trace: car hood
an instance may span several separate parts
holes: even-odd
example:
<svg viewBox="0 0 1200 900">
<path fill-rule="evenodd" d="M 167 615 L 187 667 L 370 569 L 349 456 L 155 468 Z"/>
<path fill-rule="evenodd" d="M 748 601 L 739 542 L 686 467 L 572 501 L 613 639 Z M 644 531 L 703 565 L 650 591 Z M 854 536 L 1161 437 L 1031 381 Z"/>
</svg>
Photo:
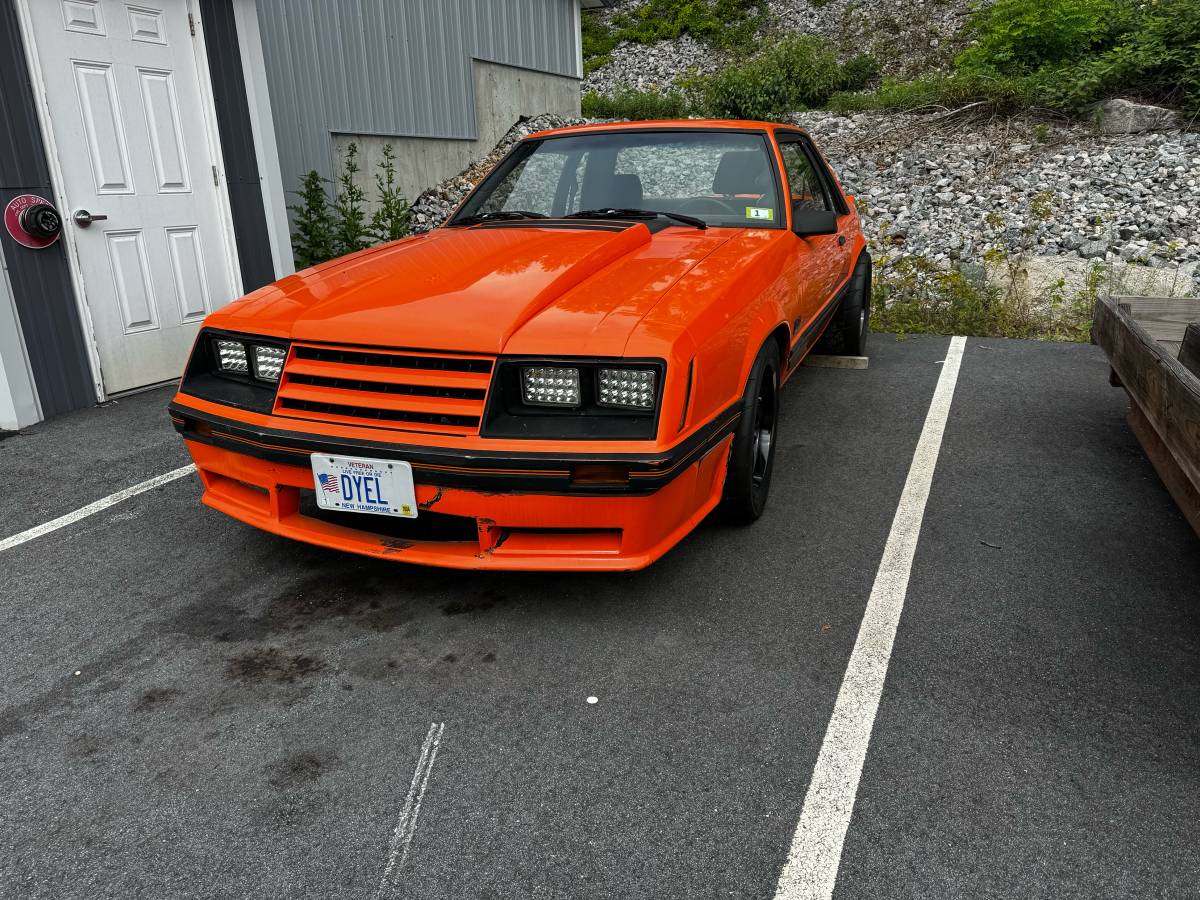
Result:
<svg viewBox="0 0 1200 900">
<path fill-rule="evenodd" d="M 643 223 L 581 223 L 564 226 L 507 224 L 464 228 L 444 228 L 327 263 L 286 278 L 224 308 L 208 320 L 215 327 L 313 341 L 494 354 L 509 352 L 620 355 L 633 328 L 674 283 L 727 239 L 716 232 L 672 226 L 654 233 Z"/>
</svg>

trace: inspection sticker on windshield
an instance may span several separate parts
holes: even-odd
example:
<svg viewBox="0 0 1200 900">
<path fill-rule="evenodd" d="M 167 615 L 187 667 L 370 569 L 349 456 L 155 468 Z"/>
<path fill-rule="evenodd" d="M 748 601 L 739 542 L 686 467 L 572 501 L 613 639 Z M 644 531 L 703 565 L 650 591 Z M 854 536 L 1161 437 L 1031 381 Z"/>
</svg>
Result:
<svg viewBox="0 0 1200 900">
<path fill-rule="evenodd" d="M 334 511 L 368 513 L 413 518 L 417 517 L 417 510 L 412 470 L 409 463 L 395 460 L 379 460 L 318 454 L 313 453 L 311 457 L 317 503 L 320 507 Z"/>
<path fill-rule="evenodd" d="M 746 209 L 746 219 L 752 219 L 772 221 L 774 217 L 774 212 L 773 208 L 769 208 L 748 206 Z"/>
</svg>

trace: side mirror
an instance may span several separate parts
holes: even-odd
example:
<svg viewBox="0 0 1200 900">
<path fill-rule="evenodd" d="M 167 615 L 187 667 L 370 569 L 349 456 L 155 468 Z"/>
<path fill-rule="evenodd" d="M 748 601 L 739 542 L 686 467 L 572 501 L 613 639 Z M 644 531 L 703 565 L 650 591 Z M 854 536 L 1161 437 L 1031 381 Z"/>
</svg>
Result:
<svg viewBox="0 0 1200 900">
<path fill-rule="evenodd" d="M 814 209 L 797 205 L 793 209 L 793 224 L 792 229 L 794 233 L 801 237 L 836 234 L 838 230 L 837 215 L 832 211 Z"/>
</svg>

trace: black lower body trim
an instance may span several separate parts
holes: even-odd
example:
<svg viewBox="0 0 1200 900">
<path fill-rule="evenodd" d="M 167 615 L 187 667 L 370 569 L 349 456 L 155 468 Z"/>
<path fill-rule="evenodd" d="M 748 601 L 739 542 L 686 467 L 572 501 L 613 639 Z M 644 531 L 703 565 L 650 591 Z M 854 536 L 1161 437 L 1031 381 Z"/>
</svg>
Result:
<svg viewBox="0 0 1200 900">
<path fill-rule="evenodd" d="M 733 404 L 684 441 L 665 452 L 654 454 L 593 454 L 507 453 L 409 445 L 295 432 L 255 426 L 201 412 L 176 401 L 168 406 L 173 424 L 186 439 L 274 462 L 306 466 L 311 453 L 358 455 L 382 459 L 400 459 L 412 465 L 417 482 L 501 493 L 541 493 L 583 495 L 621 495 L 654 493 L 714 448 L 734 430 L 740 414 L 740 403 Z M 628 481 L 621 483 L 582 483 L 572 480 L 573 468 L 581 464 L 607 463 L 628 467 Z"/>
<path fill-rule="evenodd" d="M 787 367 L 789 371 L 798 366 L 806 353 L 821 337 L 832 318 L 841 307 L 842 301 L 850 290 L 851 278 L 835 295 L 832 299 L 805 328 L 793 344 L 789 355 Z"/>
</svg>

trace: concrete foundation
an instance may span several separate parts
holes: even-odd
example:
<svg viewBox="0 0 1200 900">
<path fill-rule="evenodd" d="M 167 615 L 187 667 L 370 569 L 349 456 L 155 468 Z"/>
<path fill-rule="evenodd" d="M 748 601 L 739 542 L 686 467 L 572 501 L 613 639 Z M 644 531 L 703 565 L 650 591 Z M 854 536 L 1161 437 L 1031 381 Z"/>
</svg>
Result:
<svg viewBox="0 0 1200 900">
<path fill-rule="evenodd" d="M 578 79 L 493 63 L 473 60 L 473 81 L 478 135 L 473 139 L 456 139 L 358 134 L 333 134 L 333 151 L 340 160 L 348 143 L 358 144 L 360 170 L 357 180 L 367 195 L 369 209 L 373 209 L 376 192 L 375 178 L 385 145 L 391 144 L 396 159 L 397 181 L 409 202 L 424 190 L 461 171 L 478 158 L 488 152 L 519 117 L 548 113 L 577 117 L 581 109 Z"/>
</svg>

